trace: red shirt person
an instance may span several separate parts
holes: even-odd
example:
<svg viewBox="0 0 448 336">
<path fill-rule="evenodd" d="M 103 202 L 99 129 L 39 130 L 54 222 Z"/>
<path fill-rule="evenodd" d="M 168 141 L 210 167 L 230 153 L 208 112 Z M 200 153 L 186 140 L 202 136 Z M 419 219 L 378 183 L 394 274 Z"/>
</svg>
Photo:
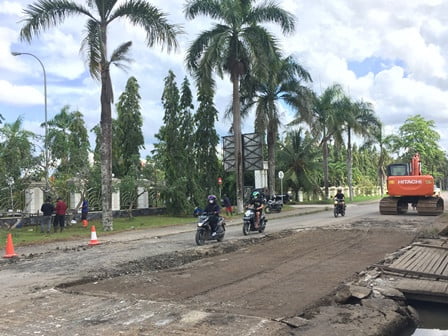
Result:
<svg viewBox="0 0 448 336">
<path fill-rule="evenodd" d="M 57 229 L 59 225 L 60 231 L 61 232 L 62 232 L 65 225 L 65 217 L 67 208 L 67 204 L 60 198 L 58 198 L 57 201 L 55 208 L 55 215 L 56 213 L 54 224 L 54 231 L 57 232 Z"/>
</svg>

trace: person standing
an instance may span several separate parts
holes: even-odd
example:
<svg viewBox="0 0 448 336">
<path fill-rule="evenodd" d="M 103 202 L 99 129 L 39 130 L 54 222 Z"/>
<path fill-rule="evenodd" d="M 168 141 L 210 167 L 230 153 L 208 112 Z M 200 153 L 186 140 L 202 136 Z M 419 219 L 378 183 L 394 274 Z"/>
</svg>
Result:
<svg viewBox="0 0 448 336">
<path fill-rule="evenodd" d="M 88 226 L 88 222 L 87 218 L 89 209 L 89 207 L 87 199 L 83 199 L 81 210 L 81 215 L 82 225 L 83 227 L 87 227 Z"/>
<path fill-rule="evenodd" d="M 45 232 L 50 233 L 52 216 L 54 211 L 54 206 L 51 201 L 51 197 L 47 197 L 46 201 L 42 204 L 41 209 L 43 216 L 41 220 L 41 233 Z"/>
<path fill-rule="evenodd" d="M 58 198 L 57 201 L 55 209 L 56 217 L 55 215 L 54 230 L 56 233 L 58 225 L 61 233 L 63 231 L 65 224 L 65 217 L 67 208 L 67 204 L 60 198 Z"/>
<path fill-rule="evenodd" d="M 224 206 L 226 210 L 226 214 L 229 216 L 231 216 L 233 211 L 232 212 L 232 207 L 231 202 L 227 194 L 224 194 L 223 201 L 223 206 Z"/>
</svg>

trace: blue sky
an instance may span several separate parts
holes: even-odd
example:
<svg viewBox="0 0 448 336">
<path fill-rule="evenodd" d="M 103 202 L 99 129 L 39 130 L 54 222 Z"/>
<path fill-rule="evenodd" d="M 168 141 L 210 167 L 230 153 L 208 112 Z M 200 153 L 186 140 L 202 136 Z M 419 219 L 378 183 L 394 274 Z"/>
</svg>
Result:
<svg viewBox="0 0 448 336">
<path fill-rule="evenodd" d="M 296 16 L 297 25 L 295 34 L 283 37 L 276 27 L 268 27 L 277 36 L 286 55 L 293 55 L 310 73 L 314 81 L 312 88 L 318 93 L 334 83 L 340 83 L 354 100 L 363 99 L 372 103 L 377 114 L 386 126 L 385 133 L 393 133 L 408 117 L 418 114 L 435 121 L 442 140 L 443 149 L 448 151 L 448 24 L 448 2 L 440 0 L 383 0 L 379 1 L 349 0 L 318 1 L 314 0 L 278 0 L 281 6 Z M 46 68 L 47 78 L 48 120 L 54 117 L 65 104 L 83 113 L 89 130 L 99 122 L 99 84 L 90 78 L 79 50 L 85 18 L 75 18 L 45 32 L 28 44 L 19 40 L 23 8 L 33 2 L 26 0 L 3 0 L 0 4 L 0 112 L 8 122 L 14 122 L 18 116 L 23 118 L 25 128 L 43 135 L 44 105 L 42 69 L 37 61 L 28 55 L 13 57 L 10 51 L 29 52 L 40 58 Z M 159 47 L 147 48 L 144 43 L 144 32 L 125 23 L 112 25 L 109 34 L 112 47 L 129 40 L 133 41 L 131 56 L 134 60 L 127 72 L 112 68 L 112 77 L 116 100 L 122 92 L 128 78 L 134 75 L 140 83 L 146 147 L 143 156 L 153 148 L 154 138 L 162 123 L 163 111 L 160 101 L 164 78 L 170 69 L 176 74 L 179 85 L 186 73 L 184 63 L 185 50 L 200 31 L 210 27 L 209 20 L 187 21 L 182 13 L 184 1 L 174 0 L 169 1 L 155 0 L 149 2 L 167 13 L 169 22 L 183 25 L 185 34 L 179 37 L 180 49 L 168 54 Z M 217 128 L 220 135 L 226 135 L 232 122 L 222 116 L 231 99 L 231 82 L 227 79 L 218 82 L 216 104 L 221 113 Z M 253 132 L 253 116 L 244 121 L 243 132 Z M 285 123 L 293 118 L 291 111 L 285 110 Z"/>
</svg>

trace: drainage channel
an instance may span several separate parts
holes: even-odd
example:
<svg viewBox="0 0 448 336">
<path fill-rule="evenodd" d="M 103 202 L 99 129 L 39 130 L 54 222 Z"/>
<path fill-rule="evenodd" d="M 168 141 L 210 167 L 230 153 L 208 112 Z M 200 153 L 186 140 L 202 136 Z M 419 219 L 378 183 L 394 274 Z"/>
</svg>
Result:
<svg viewBox="0 0 448 336">
<path fill-rule="evenodd" d="M 418 311 L 419 317 L 420 322 L 418 328 L 410 335 L 415 336 L 448 336 L 448 305 L 439 303 L 428 302 L 420 301 L 412 301 L 408 303 Z"/>
</svg>

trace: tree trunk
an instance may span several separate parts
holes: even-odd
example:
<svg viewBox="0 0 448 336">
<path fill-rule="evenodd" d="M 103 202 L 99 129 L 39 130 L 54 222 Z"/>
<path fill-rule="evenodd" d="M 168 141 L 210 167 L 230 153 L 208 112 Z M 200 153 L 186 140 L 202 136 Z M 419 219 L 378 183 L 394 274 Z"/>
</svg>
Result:
<svg viewBox="0 0 448 336">
<path fill-rule="evenodd" d="M 323 167 L 324 187 L 325 199 L 329 199 L 329 194 L 328 177 L 329 173 L 328 170 L 329 170 L 328 163 L 328 145 L 327 140 L 324 136 L 323 143 Z"/>
<path fill-rule="evenodd" d="M 275 154 L 275 145 L 276 133 L 268 130 L 267 136 L 268 154 L 268 180 L 269 194 L 271 197 L 276 193 L 275 184 L 275 177 L 276 179 L 275 173 L 276 169 Z"/>
<path fill-rule="evenodd" d="M 235 158 L 236 180 L 236 189 L 237 209 L 238 213 L 243 213 L 243 204 L 244 200 L 243 189 L 243 163 L 242 146 L 241 123 L 240 103 L 239 90 L 239 76 L 237 75 L 232 76 L 233 92 L 232 113 L 233 111 L 233 127 L 235 147 Z"/>
<path fill-rule="evenodd" d="M 100 122 L 101 130 L 101 143 L 100 147 L 101 161 L 102 206 L 102 224 L 105 231 L 113 231 L 113 219 L 111 206 L 112 200 L 112 128 L 111 105 L 111 98 L 109 93 L 110 77 L 109 69 L 105 66 L 101 73 L 101 82 L 102 86 L 101 91 L 101 118 Z"/>
<path fill-rule="evenodd" d="M 350 201 L 353 201 L 353 190 L 352 171 L 352 156 L 351 137 L 351 130 L 349 127 L 347 133 L 348 138 L 347 145 L 348 143 L 347 154 L 347 177 L 349 189 L 349 195 Z"/>
</svg>

